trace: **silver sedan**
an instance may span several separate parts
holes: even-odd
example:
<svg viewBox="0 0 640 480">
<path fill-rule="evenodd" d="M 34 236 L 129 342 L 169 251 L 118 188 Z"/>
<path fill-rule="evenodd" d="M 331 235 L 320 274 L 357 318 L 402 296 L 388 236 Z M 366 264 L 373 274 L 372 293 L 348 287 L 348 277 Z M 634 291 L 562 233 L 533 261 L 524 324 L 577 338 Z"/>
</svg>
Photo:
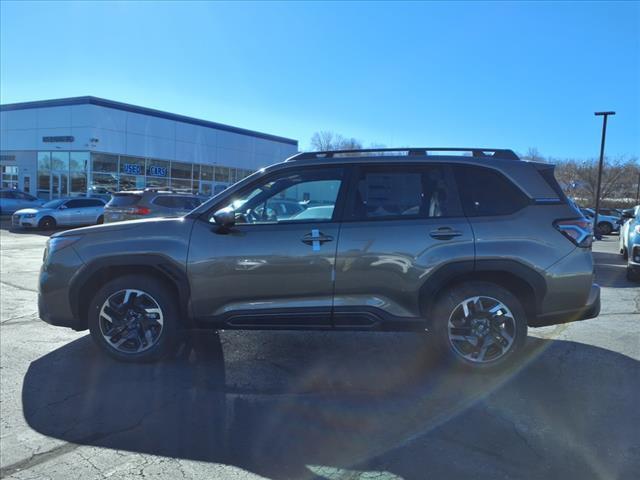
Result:
<svg viewBox="0 0 640 480">
<path fill-rule="evenodd" d="M 75 226 L 97 224 L 103 223 L 104 219 L 104 208 L 105 204 L 104 200 L 97 198 L 69 198 L 50 201 L 39 207 L 22 209 L 15 212 L 12 216 L 12 226 L 20 228 L 33 228 L 50 229 L 59 226 Z"/>
</svg>

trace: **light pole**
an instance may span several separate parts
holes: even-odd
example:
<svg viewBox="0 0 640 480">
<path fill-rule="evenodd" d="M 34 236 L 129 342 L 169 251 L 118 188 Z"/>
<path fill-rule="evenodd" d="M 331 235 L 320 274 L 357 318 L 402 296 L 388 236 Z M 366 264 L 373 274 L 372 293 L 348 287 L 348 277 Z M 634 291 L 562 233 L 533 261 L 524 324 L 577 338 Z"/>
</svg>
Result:
<svg viewBox="0 0 640 480">
<path fill-rule="evenodd" d="M 606 135 L 607 120 L 609 115 L 615 115 L 615 112 L 611 111 L 607 111 L 603 112 L 595 112 L 595 116 L 603 116 L 603 125 L 602 132 L 600 153 L 598 175 L 596 195 L 596 199 L 594 219 L 594 223 L 593 227 L 596 238 L 599 238 L 600 236 L 597 230 L 599 211 L 600 200 L 601 184 L 604 156 L 605 141 Z"/>
</svg>

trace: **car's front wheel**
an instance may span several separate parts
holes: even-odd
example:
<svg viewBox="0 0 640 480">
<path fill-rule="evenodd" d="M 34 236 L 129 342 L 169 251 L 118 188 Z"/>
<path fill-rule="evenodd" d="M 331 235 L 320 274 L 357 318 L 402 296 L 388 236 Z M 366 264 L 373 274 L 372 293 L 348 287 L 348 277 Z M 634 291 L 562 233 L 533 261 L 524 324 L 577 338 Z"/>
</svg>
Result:
<svg viewBox="0 0 640 480">
<path fill-rule="evenodd" d="M 493 368 L 507 364 L 513 360 L 518 352 L 525 344 L 527 333 L 527 321 L 525 312 L 519 300 L 509 291 L 493 283 L 475 281 L 458 285 L 440 295 L 433 309 L 433 328 L 438 348 L 446 359 L 457 365 L 480 369 Z"/>
<path fill-rule="evenodd" d="M 145 362 L 158 360 L 171 351 L 177 337 L 178 313 L 175 296 L 165 285 L 152 277 L 144 275 L 126 275 L 112 280 L 102 287 L 95 296 L 90 305 L 88 323 L 92 337 L 102 350 L 115 359 L 128 362 Z"/>
<path fill-rule="evenodd" d="M 640 267 L 635 266 L 630 264 L 627 266 L 626 275 L 628 280 L 633 282 L 637 282 L 640 281 Z"/>
<path fill-rule="evenodd" d="M 56 221 L 53 217 L 49 216 L 44 216 L 38 223 L 38 225 L 39 229 L 44 230 L 50 230 L 55 228 L 56 226 Z"/>
</svg>

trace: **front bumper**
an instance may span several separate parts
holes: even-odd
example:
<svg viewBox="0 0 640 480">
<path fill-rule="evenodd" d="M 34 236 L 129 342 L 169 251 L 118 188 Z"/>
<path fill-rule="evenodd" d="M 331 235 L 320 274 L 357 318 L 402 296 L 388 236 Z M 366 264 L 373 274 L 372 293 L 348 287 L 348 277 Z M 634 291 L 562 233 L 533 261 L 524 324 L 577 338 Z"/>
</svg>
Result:
<svg viewBox="0 0 640 480">
<path fill-rule="evenodd" d="M 11 218 L 11 226 L 14 228 L 33 228 L 37 227 L 37 218 L 35 217 L 28 218 L 13 214 Z"/>
<path fill-rule="evenodd" d="M 80 258 L 72 247 L 67 247 L 48 255 L 45 259 L 40 272 L 38 288 L 38 309 L 40 318 L 51 325 L 68 327 L 77 330 L 87 329 L 72 311 L 69 292 L 69 286 L 74 275 L 83 264 Z"/>
<path fill-rule="evenodd" d="M 591 288 L 587 302 L 585 306 L 579 309 L 548 313 L 543 315 L 539 315 L 529 323 L 530 326 L 539 327 L 585 320 L 595 318 L 600 314 L 601 304 L 600 286 L 594 283 Z"/>
</svg>

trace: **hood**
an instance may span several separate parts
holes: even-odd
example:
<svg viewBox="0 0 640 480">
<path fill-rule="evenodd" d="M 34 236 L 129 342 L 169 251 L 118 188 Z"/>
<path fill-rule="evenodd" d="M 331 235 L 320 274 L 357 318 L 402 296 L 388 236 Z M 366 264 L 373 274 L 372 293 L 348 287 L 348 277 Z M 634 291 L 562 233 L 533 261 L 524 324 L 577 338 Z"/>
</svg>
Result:
<svg viewBox="0 0 640 480">
<path fill-rule="evenodd" d="M 81 235 L 101 233 L 105 233 L 115 231 L 122 231 L 143 228 L 146 226 L 155 226 L 161 222 L 172 224 L 189 222 L 190 220 L 186 218 L 164 218 L 158 217 L 147 219 L 133 220 L 96 225 L 59 232 L 52 235 L 52 237 L 59 237 Z"/>
<path fill-rule="evenodd" d="M 37 208 L 27 208 L 21 209 L 16 211 L 15 214 L 34 214 L 46 212 L 51 212 L 52 210 L 53 209 L 45 208 L 41 208 L 35 207 Z"/>
</svg>

